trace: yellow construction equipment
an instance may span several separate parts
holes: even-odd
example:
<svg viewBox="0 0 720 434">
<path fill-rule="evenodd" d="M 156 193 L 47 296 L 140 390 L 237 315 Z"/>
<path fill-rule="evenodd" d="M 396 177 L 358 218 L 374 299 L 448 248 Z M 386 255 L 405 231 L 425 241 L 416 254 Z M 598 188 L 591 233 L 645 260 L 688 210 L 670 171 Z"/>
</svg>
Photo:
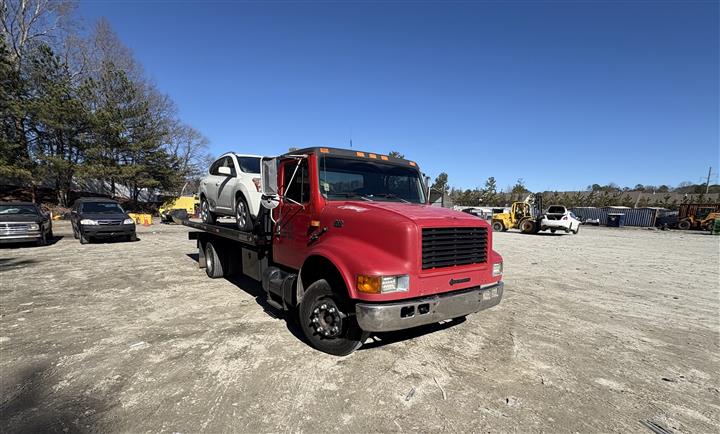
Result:
<svg viewBox="0 0 720 434">
<path fill-rule="evenodd" d="M 678 222 L 678 228 L 684 230 L 691 229 L 712 230 L 716 220 L 720 220 L 720 213 L 716 212 L 710 212 L 705 215 L 702 214 L 704 213 L 692 214 L 686 217 Z M 701 207 L 700 211 L 703 209 Z"/>
<path fill-rule="evenodd" d="M 492 218 L 492 227 L 494 231 L 505 231 L 509 229 L 518 229 L 527 234 L 536 233 L 539 231 L 540 227 L 538 220 L 541 216 L 542 204 L 542 196 L 539 192 L 528 196 L 523 202 L 513 202 L 509 213 L 502 213 L 494 214 Z"/>
<path fill-rule="evenodd" d="M 185 218 L 197 214 L 197 210 L 199 207 L 199 199 L 197 195 L 190 196 L 181 196 L 173 200 L 165 202 L 159 209 L 159 212 L 162 222 L 172 222 L 172 213 L 179 211 L 183 211 L 186 213 Z"/>
</svg>

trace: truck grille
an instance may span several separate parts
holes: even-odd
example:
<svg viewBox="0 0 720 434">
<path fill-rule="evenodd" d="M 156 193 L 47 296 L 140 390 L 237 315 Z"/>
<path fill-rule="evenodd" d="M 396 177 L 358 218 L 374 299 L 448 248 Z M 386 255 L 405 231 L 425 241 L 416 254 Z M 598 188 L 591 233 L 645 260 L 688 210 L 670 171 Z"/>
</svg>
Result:
<svg viewBox="0 0 720 434">
<path fill-rule="evenodd" d="M 487 262 L 487 229 L 482 227 L 459 227 L 455 228 L 422 228 L 422 270 L 428 269 Z"/>
<path fill-rule="evenodd" d="M 31 223 L 0 223 L 0 234 L 6 235 L 23 234 L 28 232 Z"/>
</svg>

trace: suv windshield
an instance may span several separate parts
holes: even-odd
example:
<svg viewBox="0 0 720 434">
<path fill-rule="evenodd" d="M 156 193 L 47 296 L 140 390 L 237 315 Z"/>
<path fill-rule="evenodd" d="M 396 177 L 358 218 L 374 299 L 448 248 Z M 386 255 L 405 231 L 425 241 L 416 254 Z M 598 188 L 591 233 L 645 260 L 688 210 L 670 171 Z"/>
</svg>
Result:
<svg viewBox="0 0 720 434">
<path fill-rule="evenodd" d="M 346 158 L 322 156 L 319 162 L 320 184 L 320 190 L 323 196 L 331 200 L 346 200 L 350 198 L 358 198 L 364 200 L 393 201 L 415 203 L 425 203 L 424 190 L 419 172 L 414 168 L 372 161 L 366 161 Z"/>
<path fill-rule="evenodd" d="M 37 208 L 33 205 L 0 205 L 0 215 L 37 215 L 38 213 Z"/>
<path fill-rule="evenodd" d="M 82 204 L 82 213 L 114 214 L 124 214 L 123 210 L 118 204 L 110 202 L 87 202 Z"/>
</svg>

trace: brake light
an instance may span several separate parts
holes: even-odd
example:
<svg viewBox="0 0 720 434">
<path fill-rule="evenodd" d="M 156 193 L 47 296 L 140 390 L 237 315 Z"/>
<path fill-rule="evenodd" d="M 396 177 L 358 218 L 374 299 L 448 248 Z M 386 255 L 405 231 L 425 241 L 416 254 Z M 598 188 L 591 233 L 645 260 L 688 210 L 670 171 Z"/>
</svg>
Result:
<svg viewBox="0 0 720 434">
<path fill-rule="evenodd" d="M 261 192 L 261 179 L 259 178 L 253 178 L 252 180 L 255 186 L 256 186 L 257 192 Z"/>
</svg>

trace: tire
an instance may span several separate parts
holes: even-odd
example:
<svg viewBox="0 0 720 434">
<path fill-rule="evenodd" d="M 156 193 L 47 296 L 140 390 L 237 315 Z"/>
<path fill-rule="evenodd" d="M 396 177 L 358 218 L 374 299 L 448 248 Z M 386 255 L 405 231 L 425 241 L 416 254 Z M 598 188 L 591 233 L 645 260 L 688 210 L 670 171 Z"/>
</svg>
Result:
<svg viewBox="0 0 720 434">
<path fill-rule="evenodd" d="M 205 268 L 206 274 L 212 279 L 224 277 L 227 269 L 226 259 L 225 256 L 220 254 L 212 242 L 207 242 L 205 245 Z"/>
<path fill-rule="evenodd" d="M 349 314 L 352 307 L 345 296 L 337 291 L 345 291 L 344 287 L 333 290 L 327 280 L 321 279 L 310 285 L 305 293 L 300 306 L 298 316 L 301 328 L 306 339 L 311 346 L 318 350 L 332 355 L 343 356 L 350 354 L 360 347 L 369 334 L 361 330 L 353 314 L 342 318 L 341 314 Z M 329 336 L 323 334 L 333 327 L 336 331 Z"/>
<path fill-rule="evenodd" d="M 715 223 L 715 220 L 709 220 L 707 224 L 703 227 L 703 229 L 708 231 L 712 231 L 713 228 Z"/>
<path fill-rule="evenodd" d="M 556 229 L 551 229 L 550 232 L 554 234 L 555 232 L 556 234 Z"/>
<path fill-rule="evenodd" d="M 579 232 L 579 227 L 577 228 L 573 231 L 573 234 L 577 235 Z"/>
<path fill-rule="evenodd" d="M 137 241 L 137 237 L 136 234 L 125 235 L 125 240 L 128 242 L 132 242 Z"/>
<path fill-rule="evenodd" d="M 42 231 L 41 238 L 37 240 L 37 245 L 40 246 L 46 246 L 48 242 L 47 235 L 44 231 L 43 233 Z"/>
<path fill-rule="evenodd" d="M 77 231 L 76 231 L 74 227 L 73 230 L 73 235 L 75 239 L 79 239 L 79 235 Z"/>
<path fill-rule="evenodd" d="M 201 217 L 203 222 L 207 224 L 215 224 L 216 218 L 214 214 L 210 210 L 208 201 L 203 197 L 201 204 Z"/>
<path fill-rule="evenodd" d="M 492 228 L 494 232 L 499 232 L 504 230 L 504 226 L 501 222 L 497 221 L 492 223 Z"/>
<path fill-rule="evenodd" d="M 687 230 L 691 228 L 691 224 L 689 220 L 683 220 L 678 223 L 678 229 L 685 230 Z"/>
<path fill-rule="evenodd" d="M 530 220 L 525 220 L 520 224 L 520 228 L 523 234 L 530 234 L 534 232 L 535 230 L 535 223 Z"/>
<path fill-rule="evenodd" d="M 90 237 L 84 235 L 80 232 L 79 236 L 80 244 L 88 244 L 90 241 Z"/>
<path fill-rule="evenodd" d="M 569 228 L 565 228 L 567 229 L 564 229 L 565 233 L 570 233 L 570 229 Z"/>
<path fill-rule="evenodd" d="M 240 194 L 236 199 L 235 210 L 235 214 L 236 224 L 239 229 L 245 231 L 251 231 L 253 228 L 253 223 L 252 218 L 249 207 L 245 198 Z"/>
</svg>

